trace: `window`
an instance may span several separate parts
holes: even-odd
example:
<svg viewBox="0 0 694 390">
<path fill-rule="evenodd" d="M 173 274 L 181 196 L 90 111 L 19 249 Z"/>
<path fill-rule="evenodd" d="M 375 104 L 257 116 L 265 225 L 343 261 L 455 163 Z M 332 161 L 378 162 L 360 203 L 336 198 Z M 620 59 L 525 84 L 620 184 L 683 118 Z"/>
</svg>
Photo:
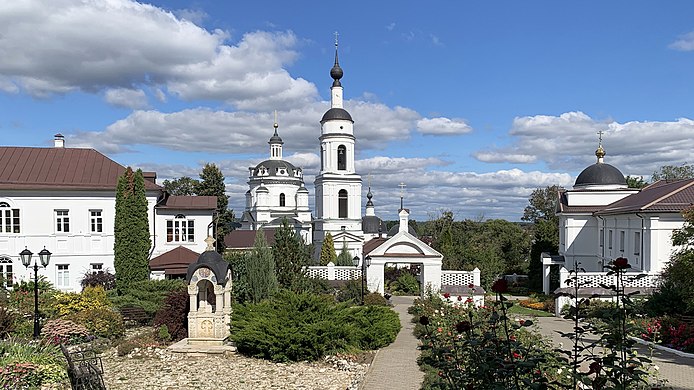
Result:
<svg viewBox="0 0 694 390">
<path fill-rule="evenodd" d="M 338 170 L 346 170 L 346 147 L 343 145 L 339 145 L 337 151 L 337 158 Z"/>
<path fill-rule="evenodd" d="M 188 220 L 184 215 L 180 214 L 172 220 L 167 220 L 167 242 L 194 242 L 194 220 Z"/>
<path fill-rule="evenodd" d="M 280 207 L 284 207 L 286 204 L 285 194 L 283 193 L 282 192 L 279 196 L 279 205 Z"/>
<path fill-rule="evenodd" d="M 7 287 L 12 287 L 13 281 L 13 266 L 11 258 L 7 257 L 0 257 L 0 279 L 1 283 L 0 286 Z"/>
<path fill-rule="evenodd" d="M 9 204 L 5 202 L 0 202 L 0 232 L 9 233 L 20 233 L 20 226 L 19 209 L 15 209 L 11 208 Z"/>
<path fill-rule="evenodd" d="M 69 287 L 70 283 L 69 268 L 69 264 L 60 264 L 56 265 L 57 269 L 56 282 L 57 287 Z"/>
<path fill-rule="evenodd" d="M 348 216 L 348 195 L 347 191 L 343 189 L 338 192 L 338 217 L 341 218 L 347 218 Z"/>
<path fill-rule="evenodd" d="M 640 232 L 635 232 L 634 235 L 634 255 L 640 255 L 641 239 L 641 237 Z"/>
<path fill-rule="evenodd" d="M 625 248 L 625 231 L 620 231 L 620 251 L 623 252 L 624 252 Z"/>
<path fill-rule="evenodd" d="M 608 249 L 612 249 L 613 239 L 613 231 L 611 230 L 609 230 L 608 235 Z"/>
<path fill-rule="evenodd" d="M 601 248 L 604 247 L 605 238 L 604 235 L 604 229 L 600 229 L 599 238 L 600 246 Z"/>
<path fill-rule="evenodd" d="M 90 265 L 92 273 L 93 272 L 98 272 L 103 271 L 103 263 L 91 263 Z"/>
<path fill-rule="evenodd" d="M 102 210 L 90 210 L 90 231 L 93 233 L 100 233 L 103 231 L 103 227 Z"/>
<path fill-rule="evenodd" d="M 70 231 L 69 220 L 69 210 L 55 210 L 56 220 L 56 232 L 64 233 L 68 233 Z"/>
</svg>

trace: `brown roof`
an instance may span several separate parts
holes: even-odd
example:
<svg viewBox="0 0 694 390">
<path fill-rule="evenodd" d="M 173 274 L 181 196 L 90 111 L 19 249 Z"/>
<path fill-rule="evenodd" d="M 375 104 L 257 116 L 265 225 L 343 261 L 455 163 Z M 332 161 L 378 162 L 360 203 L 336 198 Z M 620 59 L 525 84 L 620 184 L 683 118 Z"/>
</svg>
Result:
<svg viewBox="0 0 694 390">
<path fill-rule="evenodd" d="M 364 242 L 362 253 L 363 251 L 363 255 L 367 255 L 368 254 L 377 248 L 382 244 L 387 241 L 387 238 L 386 238 L 380 237 L 382 238 L 374 238 L 365 243 Z"/>
<path fill-rule="evenodd" d="M 226 235 L 224 238 L 224 242 L 227 249 L 248 249 L 253 247 L 257 231 L 253 230 L 234 230 Z M 263 230 L 268 246 L 273 246 L 275 242 L 275 228 L 265 228 Z"/>
<path fill-rule="evenodd" d="M 0 147 L 0 189 L 42 189 L 65 190 L 77 189 L 102 190 L 115 190 L 117 185 L 118 177 L 125 171 L 124 167 L 94 149 L 68 148 L 7 147 Z M 146 180 L 145 185 L 147 190 L 157 190 L 162 188 L 152 182 Z"/>
<path fill-rule="evenodd" d="M 150 260 L 149 265 L 151 270 L 163 270 L 168 274 L 185 274 L 187 270 L 188 265 L 196 262 L 200 254 L 197 253 L 183 246 L 176 247 L 176 248 L 162 254 Z"/>
<path fill-rule="evenodd" d="M 214 210 L 217 206 L 217 196 L 180 196 L 168 195 L 164 200 L 157 205 L 157 208 L 168 209 L 191 209 Z"/>
<path fill-rule="evenodd" d="M 657 182 L 645 188 L 638 193 L 629 196 L 611 204 L 606 206 L 595 214 L 599 215 L 616 214 L 638 212 L 680 212 L 694 204 L 694 179 L 681 180 L 668 182 Z"/>
</svg>

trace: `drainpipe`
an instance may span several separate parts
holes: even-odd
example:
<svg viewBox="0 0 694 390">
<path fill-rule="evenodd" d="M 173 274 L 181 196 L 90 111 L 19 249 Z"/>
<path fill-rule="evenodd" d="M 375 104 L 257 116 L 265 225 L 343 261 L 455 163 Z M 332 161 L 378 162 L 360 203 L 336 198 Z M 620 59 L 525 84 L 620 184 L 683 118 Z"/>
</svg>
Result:
<svg viewBox="0 0 694 390">
<path fill-rule="evenodd" d="M 601 239 L 603 244 L 601 247 L 600 261 L 601 265 L 601 269 L 604 270 L 605 247 L 605 237 L 604 239 L 605 231 L 605 225 L 604 220 L 601 216 L 597 215 L 596 214 L 596 218 L 601 222 L 600 227 L 598 230 L 599 232 L 602 231 L 602 236 L 603 237 L 599 238 L 599 243 Z"/>
<path fill-rule="evenodd" d="M 151 260 L 154 251 L 156 247 L 156 239 L 157 235 L 156 228 L 156 206 L 164 199 L 165 195 L 163 193 L 162 196 L 156 200 L 156 201 L 152 209 L 152 215 L 153 233 L 152 244 L 151 249 L 148 255 L 148 261 Z"/>
<path fill-rule="evenodd" d="M 640 245 L 641 267 L 641 271 L 645 270 L 644 269 L 645 259 L 644 260 L 645 255 L 644 251 L 645 231 L 645 223 L 644 218 L 641 214 L 637 213 L 634 214 L 641 219 L 641 224 Z"/>
</svg>

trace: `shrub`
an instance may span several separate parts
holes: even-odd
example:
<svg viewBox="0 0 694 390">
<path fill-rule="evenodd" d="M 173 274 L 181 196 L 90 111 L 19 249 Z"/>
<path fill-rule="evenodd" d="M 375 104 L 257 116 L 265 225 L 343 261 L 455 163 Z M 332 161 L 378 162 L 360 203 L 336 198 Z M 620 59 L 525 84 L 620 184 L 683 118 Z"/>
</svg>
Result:
<svg viewBox="0 0 694 390">
<path fill-rule="evenodd" d="M 90 335 L 87 328 L 72 321 L 64 319 L 54 319 L 46 322 L 41 330 L 42 338 L 48 342 L 55 344 L 67 344 L 67 345 L 80 343 L 88 339 Z"/>
<path fill-rule="evenodd" d="M 187 337 L 188 333 L 187 328 L 187 315 L 189 311 L 189 296 L 187 291 L 171 291 L 167 297 L 163 306 L 156 314 L 154 321 L 154 326 L 165 327 L 172 340 L 177 341 Z"/>
<path fill-rule="evenodd" d="M 125 332 L 125 328 L 122 316 L 116 311 L 108 307 L 98 307 L 86 309 L 68 316 L 66 318 L 84 326 L 94 335 L 100 337 L 105 337 L 111 339 L 121 338 Z"/>
<path fill-rule="evenodd" d="M 20 283 L 15 283 L 12 290 L 9 295 L 8 303 L 8 307 L 16 310 L 20 317 L 32 317 L 34 312 L 34 282 L 21 281 Z M 39 306 L 44 317 L 51 318 L 57 314 L 56 312 L 55 297 L 59 290 L 54 289 L 51 283 L 46 281 L 44 277 L 40 277 L 38 285 L 39 287 Z"/>
<path fill-rule="evenodd" d="M 157 329 L 157 336 L 158 340 L 163 342 L 167 342 L 171 341 L 172 337 L 168 329 L 167 325 L 163 324 Z"/>
<path fill-rule="evenodd" d="M 13 311 L 7 307 L 0 306 L 0 339 L 4 339 L 10 335 L 14 331 L 16 327 L 16 323 L 18 319 L 18 315 Z"/>
<path fill-rule="evenodd" d="M 116 282 L 115 275 L 107 271 L 97 271 L 95 272 L 88 272 L 84 274 L 81 283 L 82 288 L 91 287 L 101 286 L 105 290 L 113 290 L 116 286 Z"/>
<path fill-rule="evenodd" d="M 420 289 L 419 282 L 416 277 L 412 274 L 408 272 L 403 272 L 392 285 L 395 292 L 402 295 L 417 295 L 420 293 Z"/>
<path fill-rule="evenodd" d="M 331 297 L 308 294 L 298 294 L 285 290 L 274 298 L 257 304 L 237 305 L 232 318 L 232 339 L 236 344 L 239 352 L 250 356 L 278 361 L 291 361 L 316 360 L 327 354 L 363 348 L 377 348 L 391 342 L 399 329 L 397 314 L 384 307 L 351 307 L 345 303 L 335 303 Z"/>
<path fill-rule="evenodd" d="M 339 302 L 346 302 L 359 303 L 361 300 L 362 288 L 362 284 L 361 280 L 349 280 L 340 287 L 336 294 L 335 299 Z"/>
<path fill-rule="evenodd" d="M 86 310 L 92 309 L 107 308 L 111 306 L 110 302 L 107 298 L 104 288 L 100 286 L 94 287 L 87 287 L 80 293 L 58 293 L 55 298 L 56 300 L 56 307 L 59 315 L 63 316 L 68 315 Z"/>
<path fill-rule="evenodd" d="M 137 348 L 139 349 L 159 346 L 159 344 L 155 338 L 153 332 L 145 332 L 122 342 L 117 346 L 117 356 L 124 356 L 129 354 Z"/>
<path fill-rule="evenodd" d="M 380 294 L 376 292 L 373 292 L 366 295 L 365 294 L 364 300 L 364 304 L 368 306 L 389 306 L 389 304 L 387 300 Z"/>
<path fill-rule="evenodd" d="M 0 388 L 21 389 L 40 388 L 43 384 L 60 383 L 66 383 L 67 373 L 64 367 L 64 357 L 58 347 L 49 343 L 29 341 L 22 339 L 11 338 L 0 342 Z"/>
<path fill-rule="evenodd" d="M 108 299 L 118 308 L 129 307 L 137 307 L 142 308 L 152 319 L 157 311 L 163 307 L 167 295 L 172 291 L 179 291 L 186 290 L 187 286 L 184 280 L 147 280 L 130 284 L 129 288 L 125 290 L 122 295 L 117 295 L 114 290 L 109 291 Z"/>
</svg>

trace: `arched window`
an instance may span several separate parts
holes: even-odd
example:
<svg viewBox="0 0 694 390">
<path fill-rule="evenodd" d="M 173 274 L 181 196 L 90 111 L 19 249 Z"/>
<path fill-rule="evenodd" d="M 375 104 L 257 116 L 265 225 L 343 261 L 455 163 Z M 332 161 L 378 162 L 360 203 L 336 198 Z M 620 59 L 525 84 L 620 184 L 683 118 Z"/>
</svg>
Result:
<svg viewBox="0 0 694 390">
<path fill-rule="evenodd" d="M 346 148 L 344 145 L 340 145 L 337 149 L 337 160 L 338 170 L 346 170 Z"/>
<path fill-rule="evenodd" d="M 348 195 L 347 191 L 343 189 L 338 192 L 338 217 L 341 218 L 347 218 L 348 216 Z"/>
<path fill-rule="evenodd" d="M 0 286 L 5 287 L 12 287 L 13 283 L 13 267 L 11 258 L 4 256 L 0 256 Z"/>
<path fill-rule="evenodd" d="M 189 219 L 183 214 L 177 214 L 174 219 L 170 219 L 166 221 L 167 225 L 167 242 L 194 242 L 195 237 L 194 234 L 194 219 Z"/>
<path fill-rule="evenodd" d="M 18 208 L 13 208 L 6 202 L 0 202 L 0 232 L 7 233 L 20 233 L 20 217 Z"/>
<path fill-rule="evenodd" d="M 286 206 L 286 200 L 285 195 L 284 193 L 280 193 L 279 198 L 279 206 L 282 207 Z"/>
</svg>

